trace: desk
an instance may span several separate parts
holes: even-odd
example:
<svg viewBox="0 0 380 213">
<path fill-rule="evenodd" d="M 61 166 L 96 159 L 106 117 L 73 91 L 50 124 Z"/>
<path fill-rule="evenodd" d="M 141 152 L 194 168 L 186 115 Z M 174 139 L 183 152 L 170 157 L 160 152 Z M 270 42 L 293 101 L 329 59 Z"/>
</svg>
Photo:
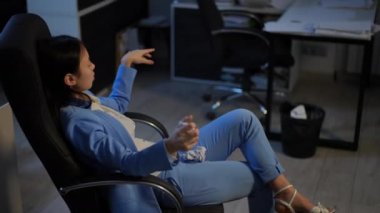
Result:
<svg viewBox="0 0 380 213">
<path fill-rule="evenodd" d="M 362 45 L 364 47 L 363 62 L 360 78 L 359 94 L 357 104 L 354 139 L 350 141 L 323 139 L 319 139 L 319 145 L 350 150 L 357 150 L 360 134 L 360 130 L 364 96 L 367 83 L 369 79 L 372 62 L 372 57 L 373 35 L 372 26 L 374 22 L 376 14 L 376 4 L 368 9 L 340 8 L 327 8 L 320 5 L 318 0 L 296 0 L 280 18 L 277 22 L 268 22 L 265 27 L 266 31 L 276 36 L 281 36 L 299 40 L 308 40 L 315 41 Z M 281 133 L 273 133 L 270 126 L 272 109 L 273 89 L 273 71 L 270 67 L 269 71 L 267 93 L 267 108 L 268 112 L 266 118 L 265 128 L 269 138 L 278 140 L 281 139 Z M 339 30 L 326 30 L 321 27 L 335 25 Z M 355 28 L 356 32 L 348 32 L 341 30 L 348 27 Z"/>
</svg>

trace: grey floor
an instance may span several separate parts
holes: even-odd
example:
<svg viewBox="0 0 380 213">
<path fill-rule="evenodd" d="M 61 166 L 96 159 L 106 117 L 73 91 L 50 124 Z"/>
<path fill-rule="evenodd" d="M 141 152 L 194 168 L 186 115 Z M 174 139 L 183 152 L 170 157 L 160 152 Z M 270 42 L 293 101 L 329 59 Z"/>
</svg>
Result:
<svg viewBox="0 0 380 213">
<path fill-rule="evenodd" d="M 365 101 L 359 150 L 355 152 L 319 147 L 315 156 L 305 159 L 298 159 L 284 155 L 281 149 L 281 143 L 273 140 L 271 143 L 281 162 L 287 170 L 286 175 L 295 186 L 304 194 L 315 202 L 320 201 L 327 206 L 336 207 L 339 213 L 361 213 L 366 212 L 373 213 L 380 212 L 380 198 L 379 194 L 380 186 L 380 97 L 380 83 L 375 81 L 367 91 Z M 193 114 L 197 123 L 201 126 L 208 122 L 204 116 L 210 104 L 202 102 L 201 96 L 210 86 L 187 82 L 169 81 L 169 71 L 140 71 L 136 80 L 130 110 L 146 113 L 162 121 L 169 131 L 173 129 L 178 120 L 186 114 Z M 352 140 L 353 134 L 358 83 L 355 77 L 349 77 L 343 76 L 335 83 L 330 76 L 324 76 L 313 74 L 303 74 L 294 90 L 288 97 L 291 101 L 311 103 L 321 106 L 326 110 L 326 117 L 321 133 L 323 137 Z M 24 212 L 32 213 L 43 212 L 68 212 L 67 207 L 59 196 L 44 168 L 30 147 L 20 129 L 16 126 L 16 135 L 19 176 Z M 248 212 L 246 200 L 242 199 L 224 204 L 226 213 L 241 213 Z M 226 111 L 238 107 L 245 107 L 258 113 L 255 106 L 246 101 L 242 100 L 225 106 L 222 111 Z M 272 126 L 275 131 L 280 129 L 278 112 L 276 107 Z M 232 155 L 230 159 L 243 159 L 238 151 Z M 277 107 L 284 99 L 280 98 L 275 103 Z M 4 101 L 4 96 L 0 93 L 0 100 Z"/>
</svg>

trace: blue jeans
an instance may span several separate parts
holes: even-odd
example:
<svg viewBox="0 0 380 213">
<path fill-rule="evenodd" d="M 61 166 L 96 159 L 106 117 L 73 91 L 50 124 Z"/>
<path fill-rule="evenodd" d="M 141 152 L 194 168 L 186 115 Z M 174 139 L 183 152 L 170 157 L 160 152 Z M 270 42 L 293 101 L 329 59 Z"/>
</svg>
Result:
<svg viewBox="0 0 380 213">
<path fill-rule="evenodd" d="M 274 212 L 274 205 L 272 192 L 267 183 L 281 174 L 284 170 L 278 161 L 271 147 L 263 129 L 258 119 L 252 112 L 242 109 L 238 109 L 227 113 L 210 123 L 200 129 L 199 145 L 207 147 L 206 157 L 206 161 L 199 163 L 180 163 L 171 170 L 160 173 L 163 179 L 173 179 L 178 186 L 182 193 L 185 206 L 217 204 L 245 197 L 249 199 L 250 212 L 270 213 Z M 230 161 L 226 160 L 236 148 L 240 149 L 248 162 Z M 158 199 L 162 199 L 162 195 L 157 195 Z"/>
</svg>

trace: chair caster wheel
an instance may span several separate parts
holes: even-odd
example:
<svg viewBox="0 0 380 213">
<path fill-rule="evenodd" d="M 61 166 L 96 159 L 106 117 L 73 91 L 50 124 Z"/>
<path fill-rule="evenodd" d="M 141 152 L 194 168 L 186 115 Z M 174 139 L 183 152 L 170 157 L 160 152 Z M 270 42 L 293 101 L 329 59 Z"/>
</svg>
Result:
<svg viewBox="0 0 380 213">
<path fill-rule="evenodd" d="M 212 99 L 212 95 L 210 94 L 204 94 L 202 97 L 203 101 L 208 102 L 210 102 Z"/>
<path fill-rule="evenodd" d="M 215 112 L 211 111 L 207 112 L 206 115 L 207 119 L 212 120 L 214 120 L 217 116 Z"/>
</svg>

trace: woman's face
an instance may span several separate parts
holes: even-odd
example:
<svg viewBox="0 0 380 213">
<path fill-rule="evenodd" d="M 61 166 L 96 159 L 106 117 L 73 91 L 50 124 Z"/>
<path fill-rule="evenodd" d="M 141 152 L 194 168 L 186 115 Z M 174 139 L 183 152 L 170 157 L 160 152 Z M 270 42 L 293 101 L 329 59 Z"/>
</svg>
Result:
<svg viewBox="0 0 380 213">
<path fill-rule="evenodd" d="M 88 52 L 86 48 L 82 46 L 81 51 L 80 58 L 80 62 L 79 69 L 77 73 L 72 75 L 74 80 L 72 85 L 70 85 L 73 90 L 80 92 L 87 90 L 91 88 L 93 83 L 95 74 L 94 72 L 95 66 L 90 60 L 90 58 Z"/>
</svg>

